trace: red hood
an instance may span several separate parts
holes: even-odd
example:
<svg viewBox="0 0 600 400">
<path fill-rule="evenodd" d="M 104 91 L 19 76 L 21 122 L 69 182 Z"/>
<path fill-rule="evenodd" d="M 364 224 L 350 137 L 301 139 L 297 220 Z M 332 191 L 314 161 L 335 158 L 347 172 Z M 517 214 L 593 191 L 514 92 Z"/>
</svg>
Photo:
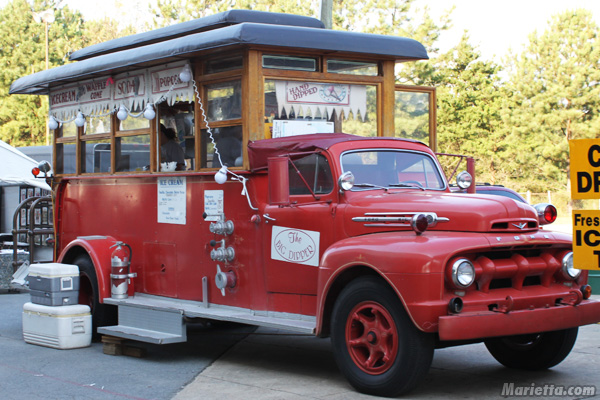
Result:
<svg viewBox="0 0 600 400">
<path fill-rule="evenodd" d="M 383 231 L 411 229 L 409 223 L 403 221 L 404 217 L 410 217 L 416 213 L 436 213 L 438 220 L 437 225 L 429 228 L 433 230 L 475 232 L 516 232 L 520 233 L 538 230 L 538 221 L 536 211 L 530 206 L 505 197 L 497 196 L 465 194 L 425 191 L 401 190 L 390 190 L 386 192 L 379 189 L 359 192 L 346 192 L 347 204 L 345 211 L 345 231 L 350 236 Z M 383 221 L 385 217 L 398 218 L 399 221 Z"/>
</svg>

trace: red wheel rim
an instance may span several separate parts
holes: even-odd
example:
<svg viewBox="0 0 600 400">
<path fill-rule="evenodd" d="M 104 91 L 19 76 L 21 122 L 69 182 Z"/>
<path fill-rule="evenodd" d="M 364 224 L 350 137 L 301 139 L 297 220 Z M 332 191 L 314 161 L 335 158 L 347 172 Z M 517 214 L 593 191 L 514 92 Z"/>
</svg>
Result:
<svg viewBox="0 0 600 400">
<path fill-rule="evenodd" d="M 355 364 L 364 372 L 374 375 L 386 372 L 393 364 L 396 358 L 398 350 L 398 333 L 393 318 L 386 308 L 378 303 L 371 301 L 365 301 L 355 306 L 349 314 L 346 324 L 345 334 L 347 347 L 350 355 Z"/>
</svg>

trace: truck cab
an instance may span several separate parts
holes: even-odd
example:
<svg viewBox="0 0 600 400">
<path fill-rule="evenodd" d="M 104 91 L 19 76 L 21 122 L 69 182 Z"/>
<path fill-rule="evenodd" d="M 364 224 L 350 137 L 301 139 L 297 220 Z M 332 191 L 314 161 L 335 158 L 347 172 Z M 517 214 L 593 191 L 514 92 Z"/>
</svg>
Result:
<svg viewBox="0 0 600 400">
<path fill-rule="evenodd" d="M 10 92 L 50 96 L 49 122 L 54 134 L 53 184 L 56 262 L 79 265 L 81 302 L 91 306 L 97 333 L 160 344 L 186 341 L 186 321 L 197 319 L 229 321 L 278 328 L 330 338 L 339 369 L 360 392 L 389 396 L 410 392 L 426 376 L 435 348 L 483 341 L 497 361 L 511 368 L 540 369 L 554 367 L 567 356 L 575 341 L 578 326 L 600 321 L 600 303 L 592 301 L 586 273 L 573 266 L 570 235 L 539 229 L 549 222 L 545 211 L 507 198 L 452 192 L 435 152 L 435 88 L 396 85 L 395 65 L 427 59 L 426 49 L 413 39 L 324 29 L 319 20 L 301 16 L 236 10 L 96 45 L 72 53 L 73 63 L 15 80 Z M 168 159 L 167 145 L 184 160 Z"/>
</svg>

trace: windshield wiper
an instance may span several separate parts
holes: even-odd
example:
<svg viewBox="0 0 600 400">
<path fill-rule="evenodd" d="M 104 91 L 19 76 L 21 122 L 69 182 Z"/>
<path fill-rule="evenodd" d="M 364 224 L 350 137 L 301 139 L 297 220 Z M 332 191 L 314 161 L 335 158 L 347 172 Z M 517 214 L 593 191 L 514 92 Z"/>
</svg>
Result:
<svg viewBox="0 0 600 400">
<path fill-rule="evenodd" d="M 382 189 L 386 191 L 390 188 L 386 187 L 369 183 L 356 183 L 352 186 L 354 187 L 371 188 L 377 188 Z"/>
<path fill-rule="evenodd" d="M 423 191 L 425 191 L 425 189 L 421 184 L 414 182 L 416 183 L 393 183 L 388 186 L 395 187 L 401 187 L 418 188 Z"/>
</svg>

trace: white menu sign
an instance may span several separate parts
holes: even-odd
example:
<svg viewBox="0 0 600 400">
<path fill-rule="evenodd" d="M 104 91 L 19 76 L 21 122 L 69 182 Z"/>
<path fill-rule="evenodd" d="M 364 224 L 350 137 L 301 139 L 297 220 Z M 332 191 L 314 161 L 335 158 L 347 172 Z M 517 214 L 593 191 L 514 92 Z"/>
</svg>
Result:
<svg viewBox="0 0 600 400">
<path fill-rule="evenodd" d="M 158 179 L 157 186 L 157 201 L 158 223 L 165 223 L 186 225 L 186 177 L 166 177 Z"/>
</svg>

